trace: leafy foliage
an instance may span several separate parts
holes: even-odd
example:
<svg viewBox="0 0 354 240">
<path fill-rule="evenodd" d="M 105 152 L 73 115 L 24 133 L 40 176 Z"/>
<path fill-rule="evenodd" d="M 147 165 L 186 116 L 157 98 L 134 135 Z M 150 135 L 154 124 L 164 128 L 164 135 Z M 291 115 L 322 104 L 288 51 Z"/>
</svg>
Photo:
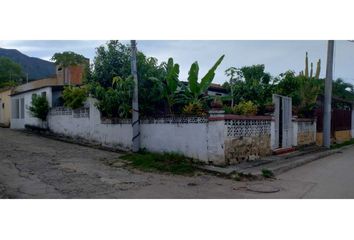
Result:
<svg viewBox="0 0 354 240">
<path fill-rule="evenodd" d="M 127 77 L 129 78 L 124 79 L 120 77 L 115 77 L 112 82 L 112 86 L 108 88 L 104 88 L 104 87 L 97 83 L 93 83 L 90 85 L 90 89 L 93 95 L 98 101 L 96 105 L 101 112 L 102 116 L 106 117 L 117 118 L 115 117 L 123 118 L 127 118 L 131 116 L 132 97 L 134 84 L 132 77 Z"/>
<path fill-rule="evenodd" d="M 78 65 L 87 63 L 87 61 L 85 57 L 84 56 L 71 51 L 65 51 L 61 53 L 56 53 L 52 56 L 51 60 L 55 62 L 56 65 L 59 65 L 65 68 L 65 67 Z"/>
<path fill-rule="evenodd" d="M 256 105 L 253 102 L 249 101 L 243 101 L 233 107 L 232 109 L 232 113 L 234 114 L 241 115 L 252 115 L 252 116 L 256 115 L 258 110 Z"/>
<path fill-rule="evenodd" d="M 288 96 L 292 98 L 292 102 L 294 106 L 299 106 L 301 102 L 300 89 L 301 84 L 299 80 L 300 79 L 295 76 L 295 72 L 291 71 L 288 71 L 279 75 L 281 76 L 276 80 L 277 84 L 276 84 L 274 92 L 281 95 Z"/>
<path fill-rule="evenodd" d="M 344 81 L 343 79 L 339 78 L 337 80 L 333 81 L 333 88 L 332 86 L 333 91 L 333 95 L 337 97 L 341 98 L 345 100 L 354 101 L 354 86 L 351 84 Z"/>
<path fill-rule="evenodd" d="M 298 115 L 304 117 L 313 117 L 313 112 L 314 108 L 316 105 L 317 98 L 321 91 L 321 81 L 317 79 L 313 78 L 308 78 L 301 76 L 296 77 L 299 79 L 300 83 L 300 90 L 299 88 L 300 97 L 301 101 L 299 106 L 298 107 L 299 110 Z"/>
<path fill-rule="evenodd" d="M 162 81 L 156 78 L 152 77 L 149 79 L 155 82 L 155 87 L 162 95 L 164 100 L 166 101 L 168 113 L 173 113 L 174 111 L 173 107 L 178 103 L 181 101 L 180 95 L 181 91 L 181 83 L 179 80 L 179 65 L 174 63 L 173 59 L 169 58 L 167 63 L 163 63 L 166 73 L 166 78 Z"/>
<path fill-rule="evenodd" d="M 195 173 L 195 168 L 191 160 L 187 158 L 182 155 L 175 153 L 157 153 L 141 152 L 134 154 L 129 154 L 120 158 L 130 161 L 133 166 L 144 171 L 156 171 L 182 175 L 189 175 Z"/>
<path fill-rule="evenodd" d="M 205 108 L 201 102 L 191 102 L 189 103 L 183 107 L 182 113 L 185 115 L 194 116 L 199 116 L 206 115 L 206 113 Z"/>
<path fill-rule="evenodd" d="M 267 169 L 263 169 L 261 170 L 262 172 L 262 176 L 266 178 L 274 178 L 274 174 L 271 170 Z"/>
<path fill-rule="evenodd" d="M 216 62 L 203 78 L 201 78 L 200 84 L 198 81 L 199 67 L 198 62 L 194 62 L 191 66 L 188 75 L 188 85 L 186 91 L 186 95 L 188 99 L 188 102 L 199 102 L 211 84 L 215 76 L 215 72 L 218 67 L 221 63 L 224 57 L 224 55 L 222 55 Z"/>
<path fill-rule="evenodd" d="M 84 87 L 80 87 L 66 86 L 64 89 L 63 94 L 64 106 L 68 107 L 72 109 L 76 109 L 82 107 L 83 107 L 85 101 L 86 101 L 88 94 L 87 89 Z"/>
<path fill-rule="evenodd" d="M 32 102 L 30 107 L 29 108 L 29 109 L 33 116 L 42 120 L 42 121 L 46 121 L 48 113 L 49 113 L 49 104 L 47 100 L 46 96 L 38 95 L 33 95 L 32 98 Z"/>
<path fill-rule="evenodd" d="M 139 83 L 138 87 L 139 89 L 139 108 L 140 112 L 143 116 L 155 114 L 159 114 L 160 109 L 163 109 L 164 103 L 162 89 L 162 80 L 166 78 L 166 69 L 163 64 L 159 65 L 157 59 L 147 57 L 141 52 L 137 52 L 137 67 Z M 125 79 L 131 76 L 130 47 L 119 42 L 112 40 L 101 46 L 96 49 L 96 55 L 94 61 L 94 67 L 92 73 L 92 79 L 89 81 L 100 84 L 105 90 L 112 86 L 112 79 L 117 76 Z"/>
<path fill-rule="evenodd" d="M 238 103 L 244 101 L 250 101 L 257 105 L 261 114 L 265 108 L 268 103 L 272 102 L 273 84 L 271 82 L 271 78 L 270 74 L 266 73 L 264 65 L 253 65 L 251 66 L 245 66 L 238 69 L 233 67 L 233 85 L 231 86 L 235 102 Z"/>
<path fill-rule="evenodd" d="M 281 78 L 277 80 L 278 82 L 275 88 L 275 93 L 287 96 L 292 97 L 292 101 L 293 105 L 297 110 L 297 114 L 302 117 L 311 117 L 313 114 L 313 110 L 316 105 L 317 98 L 321 91 L 321 86 L 323 81 L 313 78 L 306 77 L 306 75 L 295 76 L 295 73 L 292 71 L 288 71 L 280 75 Z"/>
<path fill-rule="evenodd" d="M 17 85 L 23 81 L 24 77 L 24 75 L 22 71 L 21 66 L 10 59 L 5 57 L 0 57 L 0 87 L 11 86 L 13 86 Z"/>
</svg>

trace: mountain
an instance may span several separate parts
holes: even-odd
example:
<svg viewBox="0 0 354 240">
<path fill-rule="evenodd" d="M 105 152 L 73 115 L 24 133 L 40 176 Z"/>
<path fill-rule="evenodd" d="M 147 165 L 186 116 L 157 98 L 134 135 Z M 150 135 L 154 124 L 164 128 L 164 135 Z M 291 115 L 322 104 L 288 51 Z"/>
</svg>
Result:
<svg viewBox="0 0 354 240">
<path fill-rule="evenodd" d="M 28 56 L 15 49 L 8 49 L 0 48 L 0 56 L 9 58 L 13 61 L 20 65 L 21 65 L 22 69 L 25 74 L 27 73 L 28 75 L 29 80 L 33 80 L 46 78 L 51 77 L 55 75 L 55 65 L 51 62 L 47 61 L 37 58 Z"/>
</svg>

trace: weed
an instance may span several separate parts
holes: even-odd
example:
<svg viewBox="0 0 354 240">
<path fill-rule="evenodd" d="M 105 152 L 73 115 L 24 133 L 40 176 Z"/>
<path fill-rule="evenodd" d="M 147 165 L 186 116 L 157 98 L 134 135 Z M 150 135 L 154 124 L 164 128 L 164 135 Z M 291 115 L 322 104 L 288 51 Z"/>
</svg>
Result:
<svg viewBox="0 0 354 240">
<path fill-rule="evenodd" d="M 271 170 L 267 169 L 262 169 L 262 176 L 266 178 L 273 178 L 274 176 L 274 174 Z"/>
<path fill-rule="evenodd" d="M 194 173 L 195 169 L 193 165 L 191 160 L 182 155 L 175 153 L 154 153 L 142 151 L 134 154 L 128 154 L 121 157 L 122 159 L 130 161 L 133 166 L 141 170 L 146 171 L 156 171 L 173 173 L 174 174 L 185 175 Z"/>
<path fill-rule="evenodd" d="M 331 149 L 335 149 L 345 146 L 354 144 L 354 137 L 353 139 L 346 141 L 342 143 L 339 143 L 331 145 Z"/>
</svg>

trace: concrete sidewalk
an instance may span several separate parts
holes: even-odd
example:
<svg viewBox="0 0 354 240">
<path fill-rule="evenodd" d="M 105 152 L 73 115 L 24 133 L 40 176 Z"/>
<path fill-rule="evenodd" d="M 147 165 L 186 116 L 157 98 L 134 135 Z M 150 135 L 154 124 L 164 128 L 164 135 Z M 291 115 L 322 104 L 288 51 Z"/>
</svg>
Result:
<svg viewBox="0 0 354 240">
<path fill-rule="evenodd" d="M 266 157 L 255 161 L 245 162 L 240 164 L 223 167 L 214 166 L 210 165 L 206 165 L 198 166 L 202 169 L 214 173 L 223 175 L 226 177 L 230 177 L 232 178 L 235 174 L 248 176 L 253 179 L 263 179 L 262 170 L 265 169 L 271 172 L 275 175 L 278 175 L 284 172 L 288 171 L 292 169 L 323 158 L 342 151 L 338 149 L 329 150 L 314 146 L 310 146 L 310 147 L 286 154 Z M 347 146 L 342 148 L 349 148 Z"/>
</svg>

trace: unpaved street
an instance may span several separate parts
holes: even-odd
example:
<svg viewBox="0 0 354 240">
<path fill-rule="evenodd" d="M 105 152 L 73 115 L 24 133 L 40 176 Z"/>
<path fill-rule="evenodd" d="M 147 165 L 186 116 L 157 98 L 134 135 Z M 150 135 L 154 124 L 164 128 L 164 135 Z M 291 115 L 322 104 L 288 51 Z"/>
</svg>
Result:
<svg viewBox="0 0 354 240">
<path fill-rule="evenodd" d="M 58 141 L 23 132 L 0 128 L 0 198 L 354 198 L 354 174 L 352 174 L 354 167 L 354 148 L 352 147 L 339 154 L 314 162 L 280 175 L 278 180 L 272 181 L 265 181 L 261 184 L 278 187 L 280 192 L 263 194 L 247 191 L 246 186 L 260 184 L 256 182 L 239 182 L 200 172 L 192 177 L 155 173 L 142 172 L 131 168 L 122 161 L 118 161 L 112 166 L 108 166 L 108 162 L 118 159 L 120 154 Z"/>
</svg>

